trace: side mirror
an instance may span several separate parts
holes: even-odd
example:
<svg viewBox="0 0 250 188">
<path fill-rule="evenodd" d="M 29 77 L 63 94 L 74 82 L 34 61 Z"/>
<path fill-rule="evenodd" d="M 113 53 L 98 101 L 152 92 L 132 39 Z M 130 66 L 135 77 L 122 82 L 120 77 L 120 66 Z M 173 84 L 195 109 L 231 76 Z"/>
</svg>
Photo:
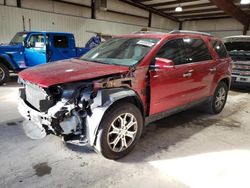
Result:
<svg viewBox="0 0 250 188">
<path fill-rule="evenodd" d="M 172 60 L 163 58 L 156 58 L 155 61 L 156 59 L 154 67 L 156 69 L 174 69 L 175 67 L 174 62 Z"/>
</svg>

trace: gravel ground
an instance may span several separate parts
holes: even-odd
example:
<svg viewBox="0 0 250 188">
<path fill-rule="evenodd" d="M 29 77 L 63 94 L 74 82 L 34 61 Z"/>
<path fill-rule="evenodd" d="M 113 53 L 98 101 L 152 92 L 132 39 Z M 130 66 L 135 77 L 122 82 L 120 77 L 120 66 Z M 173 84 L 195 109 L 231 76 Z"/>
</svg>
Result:
<svg viewBox="0 0 250 188">
<path fill-rule="evenodd" d="M 54 136 L 48 136 L 41 140 L 32 140 L 25 136 L 21 126 L 22 118 L 17 112 L 16 107 L 18 88 L 14 78 L 12 82 L 5 86 L 0 87 L 0 167 L 0 187 L 26 187 L 102 187 L 131 187 L 156 187 L 181 188 L 186 187 L 201 188 L 221 188 L 250 187 L 249 173 L 250 165 L 250 99 L 249 90 L 231 91 L 225 109 L 221 114 L 214 116 L 209 115 L 197 109 L 189 110 L 153 123 L 147 128 L 135 150 L 126 157 L 117 161 L 108 160 L 97 154 L 87 147 L 80 147 L 62 143 L 60 139 Z"/>
</svg>

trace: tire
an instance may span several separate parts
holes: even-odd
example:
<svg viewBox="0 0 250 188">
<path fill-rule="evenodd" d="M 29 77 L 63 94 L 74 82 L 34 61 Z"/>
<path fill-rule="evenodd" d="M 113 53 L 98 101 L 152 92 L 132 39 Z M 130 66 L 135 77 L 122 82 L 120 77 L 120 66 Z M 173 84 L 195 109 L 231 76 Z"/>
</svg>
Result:
<svg viewBox="0 0 250 188">
<path fill-rule="evenodd" d="M 9 77 L 9 71 L 7 67 L 3 64 L 0 62 L 0 85 L 2 85 L 8 81 Z"/>
<path fill-rule="evenodd" d="M 102 121 L 101 122 L 96 144 L 100 147 L 100 153 L 106 158 L 115 160 L 123 157 L 132 151 L 139 139 L 142 133 L 143 127 L 143 120 L 142 115 L 139 109 L 134 105 L 130 103 L 126 102 L 121 102 L 123 103 L 118 103 L 113 106 L 106 112 Z M 121 123 L 126 118 L 125 125 Z"/>
<path fill-rule="evenodd" d="M 209 101 L 207 105 L 208 109 L 208 112 L 211 114 L 219 114 L 223 109 L 225 105 L 227 98 L 229 88 L 225 82 L 220 82 L 217 87 L 215 91 L 213 96 L 212 97 Z"/>
</svg>

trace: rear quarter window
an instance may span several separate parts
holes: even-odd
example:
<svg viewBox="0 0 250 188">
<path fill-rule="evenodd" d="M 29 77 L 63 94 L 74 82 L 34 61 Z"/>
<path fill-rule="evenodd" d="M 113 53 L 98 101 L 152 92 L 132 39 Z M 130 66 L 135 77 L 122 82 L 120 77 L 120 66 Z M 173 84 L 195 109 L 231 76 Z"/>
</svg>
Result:
<svg viewBox="0 0 250 188">
<path fill-rule="evenodd" d="M 54 43 L 54 47 L 57 48 L 68 48 L 68 38 L 65 36 L 54 36 L 53 39 Z"/>
<path fill-rule="evenodd" d="M 214 49 L 217 53 L 220 58 L 227 58 L 228 56 L 227 50 L 225 46 L 221 41 L 217 40 L 213 40 L 215 39 L 211 40 L 210 42 Z"/>
</svg>

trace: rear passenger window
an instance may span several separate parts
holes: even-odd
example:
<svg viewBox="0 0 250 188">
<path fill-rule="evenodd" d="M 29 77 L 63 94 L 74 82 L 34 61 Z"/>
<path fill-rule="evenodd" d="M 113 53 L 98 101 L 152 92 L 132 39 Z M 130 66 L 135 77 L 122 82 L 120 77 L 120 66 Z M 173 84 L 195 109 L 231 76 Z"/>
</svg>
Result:
<svg viewBox="0 0 250 188">
<path fill-rule="evenodd" d="M 169 41 L 163 46 L 161 47 L 156 56 L 156 57 L 168 59 L 172 60 L 175 64 L 176 65 L 182 64 L 186 63 L 186 60 L 185 51 L 183 47 L 183 39 L 174 39 L 170 41 Z"/>
<path fill-rule="evenodd" d="M 194 62 L 198 62 L 202 61 L 211 60 L 212 58 L 210 53 L 205 43 L 202 39 L 188 38 L 184 38 L 186 39 L 183 39 L 185 47 L 186 47 L 187 51 L 188 59 L 190 63 Z"/>
<path fill-rule="evenodd" d="M 224 58 L 228 57 L 228 54 L 226 48 L 222 42 L 217 40 L 211 40 L 210 42 L 214 49 L 216 51 L 220 58 Z"/>
<path fill-rule="evenodd" d="M 65 36 L 54 36 L 53 39 L 54 43 L 54 47 L 57 48 L 68 48 L 68 38 Z"/>
</svg>

